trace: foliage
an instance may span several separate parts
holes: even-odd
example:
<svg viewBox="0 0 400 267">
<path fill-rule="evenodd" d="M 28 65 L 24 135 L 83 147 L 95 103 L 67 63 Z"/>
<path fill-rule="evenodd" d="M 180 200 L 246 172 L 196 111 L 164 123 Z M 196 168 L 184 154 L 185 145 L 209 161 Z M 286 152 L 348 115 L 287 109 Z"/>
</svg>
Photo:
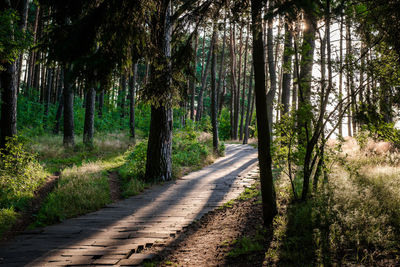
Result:
<svg viewBox="0 0 400 267">
<path fill-rule="evenodd" d="M 11 227 L 16 221 L 18 217 L 17 211 L 16 213 L 13 208 L 0 208 L 0 237 L 1 237 L 3 233 L 10 229 Z"/>
<path fill-rule="evenodd" d="M 21 32 L 18 26 L 19 17 L 16 11 L 11 9 L 0 12 L 0 58 L 1 60 L 0 71 L 4 70 L 3 63 L 10 63 L 15 61 L 19 54 L 21 50 L 25 48 L 29 45 L 30 41 L 27 35 Z"/>
<path fill-rule="evenodd" d="M 14 207 L 20 210 L 26 206 L 29 199 L 31 199 L 36 188 L 42 184 L 46 176 L 46 175 L 39 163 L 35 160 L 35 156 L 26 149 L 26 140 L 20 137 L 16 136 L 12 138 L 9 138 L 4 149 L 0 150 L 0 208 L 9 208 Z"/>
<path fill-rule="evenodd" d="M 231 127 L 229 110 L 227 108 L 223 108 L 219 119 L 219 138 L 222 140 L 227 140 L 231 138 Z"/>
</svg>

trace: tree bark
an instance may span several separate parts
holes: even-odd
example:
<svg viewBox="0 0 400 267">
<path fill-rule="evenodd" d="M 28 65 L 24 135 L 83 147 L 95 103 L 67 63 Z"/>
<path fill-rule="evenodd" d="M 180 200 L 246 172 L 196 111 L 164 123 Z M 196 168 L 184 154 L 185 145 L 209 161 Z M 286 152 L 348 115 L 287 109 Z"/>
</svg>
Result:
<svg viewBox="0 0 400 267">
<path fill-rule="evenodd" d="M 230 38 L 230 42 L 231 72 L 231 130 L 232 134 L 231 135 L 232 139 L 237 139 L 237 128 L 235 132 L 236 119 L 235 121 L 236 116 L 235 109 L 235 104 L 237 91 L 236 86 L 236 57 L 234 45 L 235 39 L 235 32 L 231 25 Z"/>
<path fill-rule="evenodd" d="M 289 29 L 289 26 L 287 22 L 285 24 L 285 32 L 284 47 L 283 64 L 282 69 L 283 67 L 282 86 L 282 91 L 281 102 L 283 107 L 282 114 L 282 115 L 286 115 L 289 111 L 290 99 L 290 86 L 291 82 L 292 64 L 292 57 L 291 53 L 292 45 L 292 35 Z"/>
<path fill-rule="evenodd" d="M 248 92 L 247 103 L 248 101 L 246 116 L 245 124 L 244 129 L 244 133 L 243 144 L 247 144 L 248 142 L 249 132 L 248 134 L 248 129 L 251 122 L 251 109 L 254 102 L 254 97 L 252 100 L 253 81 L 254 70 L 254 66 L 252 65 L 250 74 L 250 78 Z"/>
<path fill-rule="evenodd" d="M 130 130 L 130 136 L 134 141 L 136 137 L 135 130 L 135 100 L 136 96 L 135 94 L 136 90 L 135 89 L 136 85 L 137 73 L 137 63 L 135 63 L 133 67 L 133 75 L 130 80 L 130 87 L 129 85 L 130 92 L 129 94 L 130 110 L 129 126 Z"/>
<path fill-rule="evenodd" d="M 265 72 L 263 40 L 262 39 L 262 20 L 261 18 L 262 2 L 257 0 L 251 0 L 252 29 L 253 37 L 253 57 L 255 85 L 256 105 L 257 110 L 258 140 L 258 153 L 260 172 L 261 189 L 262 197 L 264 223 L 267 227 L 272 223 L 273 219 L 277 213 L 275 192 L 274 187 L 272 171 L 272 162 L 270 148 L 270 133 L 268 125 L 268 111 L 266 105 Z"/>
<path fill-rule="evenodd" d="M 210 64 L 211 59 L 212 47 L 210 43 L 210 47 L 208 52 L 207 59 L 203 75 L 202 76 L 202 81 L 201 86 L 198 97 L 198 105 L 196 113 L 196 121 L 200 121 L 202 117 L 203 109 L 203 99 L 204 91 L 206 87 L 208 74 L 209 73 L 208 71 Z"/>
<path fill-rule="evenodd" d="M 340 114 L 344 113 L 343 112 L 343 107 L 342 103 L 343 95 L 343 14 L 341 14 L 340 25 L 340 29 L 339 58 L 339 105 L 338 109 Z M 343 136 L 343 129 L 342 116 L 339 116 L 339 127 L 338 125 L 339 136 Z"/>
<path fill-rule="evenodd" d="M 197 64 L 197 60 L 198 40 L 198 34 L 196 31 L 195 40 L 195 44 L 194 51 L 195 55 L 194 56 L 194 60 L 192 68 L 192 74 L 193 76 L 190 82 L 190 110 L 190 119 L 193 121 L 195 118 L 195 100 L 196 84 Z"/>
<path fill-rule="evenodd" d="M 47 81 L 45 95 L 45 101 L 44 120 L 44 128 L 46 128 L 49 126 L 47 125 L 48 119 L 48 115 L 51 98 L 51 94 L 52 76 L 53 69 L 52 68 L 48 68 L 47 75 Z"/>
<path fill-rule="evenodd" d="M 250 23 L 247 25 L 249 25 L 247 31 L 247 35 L 245 43 L 245 49 L 244 62 L 243 81 L 242 92 L 241 107 L 240 109 L 241 111 L 239 131 L 239 140 L 243 140 L 243 124 L 245 112 L 245 95 L 246 85 L 247 65 L 248 45 L 249 38 L 250 32 Z M 248 102 L 248 105 L 250 105 L 250 102 Z"/>
<path fill-rule="evenodd" d="M 272 139 L 272 134 L 273 112 L 273 102 L 276 95 L 277 88 L 276 79 L 276 69 L 274 59 L 273 33 L 273 19 L 271 15 L 268 19 L 267 40 L 267 44 L 268 50 L 267 48 L 268 56 L 268 66 L 270 81 L 270 89 L 267 94 L 267 98 L 268 120 L 269 126 L 270 136 Z M 270 0 L 269 4 L 270 9 L 273 5 L 272 0 Z"/>
<path fill-rule="evenodd" d="M 211 74 L 211 118 L 212 122 L 213 142 L 213 147 L 214 153 L 218 153 L 218 120 L 217 122 L 218 114 L 217 88 L 216 81 L 216 67 L 217 61 L 216 57 L 217 43 L 217 28 L 218 26 L 217 21 L 214 21 L 212 40 L 211 43 L 212 43 Z"/>
<path fill-rule="evenodd" d="M 87 89 L 86 96 L 85 116 L 84 127 L 83 142 L 85 146 L 92 147 L 93 145 L 94 128 L 94 124 L 95 104 L 96 92 L 93 86 L 94 85 L 89 85 Z"/>
<path fill-rule="evenodd" d="M 59 133 L 61 118 L 63 112 L 64 106 L 63 86 L 64 78 L 64 72 L 62 68 L 61 67 L 59 81 L 58 80 L 59 99 L 58 101 L 59 103 L 56 114 L 55 123 L 53 131 L 54 134 L 58 134 Z"/>
<path fill-rule="evenodd" d="M 74 138 L 74 115 L 73 106 L 74 98 L 73 83 L 71 70 L 71 66 L 66 66 L 64 69 L 64 90 L 63 94 L 64 100 L 64 131 L 63 142 L 64 146 L 69 147 L 74 146 L 75 143 Z"/>
<path fill-rule="evenodd" d="M 152 105 L 151 110 L 151 116 L 150 129 L 147 152 L 146 168 L 146 172 L 145 176 L 147 181 L 152 181 L 156 180 L 167 181 L 172 179 L 172 132 L 173 124 L 172 99 L 164 99 L 158 106 Z M 171 64 L 169 59 L 171 58 L 171 44 L 172 24 L 170 19 L 171 13 L 171 0 L 161 0 L 159 4 L 160 5 L 159 16 L 155 16 L 155 22 L 160 26 L 153 30 L 152 35 L 156 39 L 160 51 L 157 60 L 163 62 L 167 62 L 165 68 L 161 70 L 158 68 L 153 67 L 154 75 L 151 75 L 151 79 L 155 79 L 159 76 L 163 76 L 162 77 L 159 85 L 163 87 L 167 92 L 171 92 Z M 162 71 L 164 75 L 158 75 L 157 71 Z"/>
</svg>

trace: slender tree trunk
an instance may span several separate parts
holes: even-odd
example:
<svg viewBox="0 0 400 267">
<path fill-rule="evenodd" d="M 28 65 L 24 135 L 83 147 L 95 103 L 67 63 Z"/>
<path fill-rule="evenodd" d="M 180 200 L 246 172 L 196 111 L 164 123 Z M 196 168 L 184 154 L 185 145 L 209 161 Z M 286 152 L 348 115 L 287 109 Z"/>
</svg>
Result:
<svg viewBox="0 0 400 267">
<path fill-rule="evenodd" d="M 357 106 L 355 90 L 354 81 L 354 73 L 353 69 L 354 68 L 349 65 L 348 72 L 348 78 L 351 96 L 351 121 L 353 133 L 354 136 L 357 132 L 357 127 L 356 118 L 355 114 L 357 113 Z M 346 24 L 346 33 L 348 37 L 346 41 L 347 49 L 349 54 L 347 55 L 349 56 L 353 53 L 352 48 L 351 26 L 351 22 L 349 18 Z M 351 63 L 349 58 L 349 63 Z"/>
<path fill-rule="evenodd" d="M 224 64 L 225 55 L 226 39 L 226 18 L 227 16 L 225 15 L 224 21 L 224 25 L 223 44 L 221 54 L 221 59 L 220 63 L 219 76 L 217 88 L 217 93 L 218 99 L 217 97 L 218 109 L 218 114 L 220 114 L 223 106 L 225 92 L 225 88 L 224 85 L 223 84 L 225 80 L 226 70 Z M 222 90 L 221 91 L 221 87 L 224 87 Z"/>
<path fill-rule="evenodd" d="M 146 180 L 151 181 L 158 180 L 167 181 L 172 179 L 172 161 L 171 157 L 172 151 L 172 128 L 173 126 L 172 99 L 165 99 L 157 107 L 153 105 L 151 108 L 151 116 L 150 129 L 147 152 L 146 169 Z M 161 0 L 159 4 L 160 6 L 160 14 L 154 18 L 159 26 L 152 32 L 152 36 L 156 39 L 160 49 L 160 53 L 156 59 L 162 62 L 168 62 L 171 55 L 171 44 L 172 24 L 170 20 L 171 12 L 171 0 Z M 167 65 L 161 70 L 158 68 L 153 67 L 154 75 L 150 75 L 152 79 L 156 79 L 158 76 L 162 76 L 159 83 L 167 92 L 171 92 L 171 63 L 163 63 Z M 159 75 L 156 71 L 162 71 L 164 75 Z"/>
<path fill-rule="evenodd" d="M 231 125 L 232 135 L 231 134 L 232 139 L 237 139 L 237 128 L 235 132 L 235 128 L 236 123 L 235 119 L 236 117 L 235 108 L 235 103 L 237 90 L 236 87 L 236 56 L 234 47 L 235 37 L 235 32 L 231 25 L 230 40 L 230 47 L 231 67 L 231 99 L 232 103 L 230 104 L 232 105 L 231 110 L 231 117 L 232 117 L 231 121 Z"/>
<path fill-rule="evenodd" d="M 277 88 L 276 79 L 276 69 L 274 59 L 273 33 L 273 20 L 272 16 L 268 18 L 267 40 L 267 44 L 268 50 L 267 48 L 268 56 L 268 65 L 270 81 L 270 89 L 267 94 L 267 98 L 268 120 L 269 126 L 270 136 L 272 139 L 272 134 L 273 112 L 273 102 L 276 95 Z M 269 2 L 270 9 L 273 5 L 273 4 L 271 0 Z"/>
<path fill-rule="evenodd" d="M 340 30 L 339 59 L 339 105 L 338 109 L 340 114 L 344 113 L 343 112 L 343 107 L 342 103 L 343 95 L 343 14 L 341 14 L 340 25 Z M 339 136 L 343 136 L 343 127 L 342 116 L 339 115 L 339 127 L 338 125 Z"/>
<path fill-rule="evenodd" d="M 120 89 L 118 93 L 119 105 L 120 111 L 120 115 L 121 119 L 125 118 L 125 105 L 126 93 L 126 89 L 127 81 L 126 74 L 123 74 L 120 81 Z"/>
<path fill-rule="evenodd" d="M 24 0 L 22 7 L 22 16 L 20 24 L 20 28 L 21 32 L 26 33 L 28 15 L 29 5 L 29 0 Z M 21 51 L 21 52 L 18 59 L 17 65 L 18 69 L 17 76 L 17 91 L 19 91 L 20 85 L 20 81 L 22 69 L 23 57 L 24 51 Z"/>
<path fill-rule="evenodd" d="M 284 47 L 283 64 L 282 69 L 283 67 L 282 86 L 282 93 L 281 102 L 283 107 L 282 114 L 282 115 L 286 115 L 289 111 L 290 99 L 290 86 L 291 82 L 292 64 L 292 57 L 291 53 L 292 45 L 292 35 L 289 29 L 289 27 L 288 23 L 285 23 L 285 32 Z"/>
<path fill-rule="evenodd" d="M 245 95 L 246 85 L 247 65 L 248 46 L 250 31 L 250 22 L 248 25 L 246 41 L 245 42 L 245 51 L 244 62 L 243 81 L 242 93 L 241 106 L 241 112 L 240 121 L 239 136 L 239 140 L 242 140 L 243 138 L 243 126 L 245 111 Z M 250 102 L 248 102 L 248 107 L 250 104 Z"/>
<path fill-rule="evenodd" d="M 217 37 L 218 25 L 216 19 L 214 22 L 212 39 L 211 43 L 212 43 L 211 69 L 211 118 L 212 122 L 213 142 L 213 147 L 214 153 L 218 153 L 218 123 L 217 119 L 218 115 L 217 87 L 216 82 L 216 68 L 217 60 L 216 56 L 217 46 Z"/>
<path fill-rule="evenodd" d="M 203 75 L 202 76 L 202 81 L 201 86 L 198 97 L 198 105 L 196 113 L 196 121 L 200 121 L 202 117 L 203 107 L 203 97 L 204 91 L 206 87 L 208 74 L 209 73 L 208 70 L 210 65 L 212 49 L 211 43 L 210 46 L 208 53 L 207 60 Z"/>
<path fill-rule="evenodd" d="M 74 146 L 75 143 L 74 138 L 74 117 L 73 106 L 74 98 L 73 83 L 71 70 L 69 65 L 64 68 L 64 90 L 63 94 L 64 102 L 64 133 L 63 142 L 64 146 L 69 147 Z"/>
<path fill-rule="evenodd" d="M 243 43 L 242 39 L 243 35 L 243 26 L 240 27 L 239 40 L 239 49 L 238 53 L 239 59 L 238 63 L 237 82 L 235 98 L 234 109 L 235 114 L 234 119 L 234 134 L 235 138 L 233 139 L 238 139 L 239 135 L 238 134 L 239 123 L 240 105 L 240 98 L 241 78 L 242 72 L 241 74 L 242 66 L 242 57 Z"/>
<path fill-rule="evenodd" d="M 311 120 L 313 115 L 311 109 L 311 92 L 312 72 L 314 56 L 315 42 L 315 35 L 316 31 L 315 24 L 315 19 L 311 11 L 305 13 L 305 26 L 302 50 L 301 68 L 299 76 L 299 109 L 300 111 L 298 116 L 299 134 L 299 145 L 306 148 L 306 154 L 304 158 L 303 175 L 304 175 L 302 197 L 303 202 L 307 198 L 309 189 L 310 177 L 311 176 L 310 163 L 312 156 L 312 152 L 310 140 L 311 124 Z"/>
<path fill-rule="evenodd" d="M 250 117 L 251 115 L 251 109 L 254 102 L 254 96 L 252 100 L 253 82 L 254 71 L 254 67 L 252 64 L 251 69 L 250 76 L 250 80 L 249 84 L 247 102 L 248 102 L 246 115 L 246 119 L 244 129 L 244 133 L 243 144 L 247 144 L 249 135 L 248 130 L 252 118 Z"/>
<path fill-rule="evenodd" d="M 63 86 L 64 78 L 64 72 L 62 68 L 61 67 L 60 75 L 58 83 L 59 97 L 58 96 L 59 100 L 58 101 L 59 103 L 56 114 L 55 123 L 53 131 L 54 134 L 58 134 L 59 132 L 61 120 L 62 112 L 63 114 L 64 104 Z"/>
<path fill-rule="evenodd" d="M 352 136 L 352 122 L 353 104 L 352 85 L 351 78 L 352 80 L 351 73 L 350 59 L 351 49 L 351 44 L 350 40 L 351 38 L 350 33 L 350 29 L 349 20 L 346 20 L 346 67 L 347 65 L 346 85 L 348 100 L 348 101 L 350 108 L 348 108 L 348 136 Z"/>
<path fill-rule="evenodd" d="M 252 27 L 253 39 L 253 59 L 255 79 L 255 92 L 256 98 L 257 118 L 258 132 L 259 136 L 258 141 L 258 153 L 260 172 L 261 189 L 263 206 L 264 225 L 268 226 L 272 223 L 273 219 L 277 213 L 275 192 L 272 171 L 272 162 L 270 148 L 270 133 L 268 125 L 268 110 L 266 106 L 265 73 L 264 54 L 262 35 L 262 21 L 261 16 L 262 2 L 257 0 L 251 0 Z"/>
<path fill-rule="evenodd" d="M 96 92 L 93 86 L 94 85 L 89 85 L 87 89 L 86 96 L 85 118 L 84 124 L 84 128 L 83 141 L 84 145 L 91 147 L 93 146 L 94 126 L 95 103 L 96 93 Z"/>
<path fill-rule="evenodd" d="M 52 76 L 53 69 L 52 68 L 48 68 L 47 75 L 47 81 L 45 95 L 45 101 L 44 120 L 44 128 L 46 128 L 49 126 L 47 125 L 48 119 L 48 115 L 51 98 L 51 94 Z"/>
<path fill-rule="evenodd" d="M 135 63 L 133 67 L 133 75 L 130 80 L 130 85 L 129 87 L 130 91 L 129 95 L 130 109 L 130 117 L 129 121 L 130 135 L 133 140 L 135 140 L 136 136 L 135 133 L 135 97 L 136 99 L 135 91 L 137 75 L 137 63 Z"/>
<path fill-rule="evenodd" d="M 195 53 L 194 57 L 194 61 L 192 70 L 192 74 L 193 76 L 190 82 L 190 98 L 191 96 L 190 103 L 190 110 L 191 108 L 190 115 L 190 119 L 193 121 L 195 118 L 195 100 L 196 84 L 197 64 L 197 60 L 198 40 L 198 34 L 197 32 L 195 38 L 195 42 L 194 53 Z"/>
</svg>

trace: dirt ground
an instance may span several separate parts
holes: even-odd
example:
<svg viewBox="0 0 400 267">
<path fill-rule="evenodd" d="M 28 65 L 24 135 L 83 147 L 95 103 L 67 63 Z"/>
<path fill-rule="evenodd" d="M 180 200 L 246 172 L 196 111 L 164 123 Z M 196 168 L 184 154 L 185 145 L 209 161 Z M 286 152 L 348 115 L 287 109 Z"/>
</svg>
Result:
<svg viewBox="0 0 400 267">
<path fill-rule="evenodd" d="M 228 256 L 228 253 L 238 246 L 235 241 L 246 236 L 252 238 L 260 231 L 260 227 L 263 223 L 261 205 L 256 197 L 248 200 L 237 201 L 230 207 L 226 207 L 215 210 L 202 217 L 200 220 L 193 223 L 188 227 L 175 239 L 170 239 L 165 247 L 154 247 L 146 249 L 145 253 L 153 253 L 159 255 L 155 265 L 160 266 L 262 266 L 264 258 L 265 251 L 263 250 L 237 255 L 236 257 Z M 263 236 L 264 247 L 268 247 L 268 237 L 271 234 L 265 233 Z"/>
</svg>

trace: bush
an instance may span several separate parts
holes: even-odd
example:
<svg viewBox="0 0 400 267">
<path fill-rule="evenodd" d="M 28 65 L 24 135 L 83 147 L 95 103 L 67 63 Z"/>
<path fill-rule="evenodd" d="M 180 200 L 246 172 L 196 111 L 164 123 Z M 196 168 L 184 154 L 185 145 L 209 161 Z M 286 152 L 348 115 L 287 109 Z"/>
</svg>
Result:
<svg viewBox="0 0 400 267">
<path fill-rule="evenodd" d="M 13 208 L 8 208 L 4 209 L 0 209 L 0 236 L 5 232 L 10 229 L 15 222 L 16 222 L 18 215 L 14 210 Z"/>
<path fill-rule="evenodd" d="M 26 140 L 24 140 L 20 137 L 13 137 L 8 140 L 4 149 L 0 150 L 0 208 L 9 208 L 13 207 L 20 210 L 25 207 L 29 199 L 33 197 L 34 190 L 45 180 L 46 174 L 40 164 L 35 160 L 35 156 L 26 150 L 25 147 Z"/>
</svg>

